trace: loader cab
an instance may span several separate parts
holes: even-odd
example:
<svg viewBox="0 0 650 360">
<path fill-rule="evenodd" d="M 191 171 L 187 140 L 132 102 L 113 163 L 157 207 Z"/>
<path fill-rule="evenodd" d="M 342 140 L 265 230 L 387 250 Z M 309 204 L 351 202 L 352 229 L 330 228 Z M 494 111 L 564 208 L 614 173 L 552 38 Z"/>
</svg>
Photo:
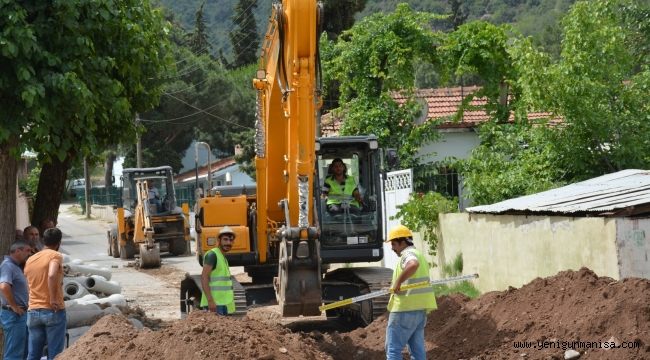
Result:
<svg viewBox="0 0 650 360">
<path fill-rule="evenodd" d="M 318 179 L 314 183 L 316 187 L 314 194 L 317 216 L 320 228 L 321 258 L 324 263 L 341 263 L 380 260 L 383 256 L 381 189 L 380 180 L 380 153 L 375 136 L 355 136 L 351 137 L 321 138 L 317 140 L 316 147 L 317 151 L 316 172 Z M 345 180 L 336 179 L 335 171 L 343 171 Z M 358 203 L 353 194 L 354 190 L 360 193 L 362 201 Z"/>
<path fill-rule="evenodd" d="M 159 215 L 178 213 L 181 209 L 177 207 L 174 189 L 172 167 L 166 166 L 153 168 L 131 168 L 123 170 L 123 191 L 122 198 L 124 207 L 132 212 L 134 211 L 137 204 L 136 181 L 147 181 L 149 189 L 149 208 L 152 214 Z"/>
</svg>

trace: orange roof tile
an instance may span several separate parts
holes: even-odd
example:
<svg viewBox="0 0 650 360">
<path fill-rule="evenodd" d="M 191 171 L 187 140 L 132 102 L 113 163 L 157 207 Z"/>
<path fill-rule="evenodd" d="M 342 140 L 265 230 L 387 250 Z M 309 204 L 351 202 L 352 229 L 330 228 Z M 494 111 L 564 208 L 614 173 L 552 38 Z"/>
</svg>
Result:
<svg viewBox="0 0 650 360">
<path fill-rule="evenodd" d="M 437 127 L 441 129 L 450 128 L 473 128 L 491 119 L 484 110 L 469 110 L 464 112 L 462 117 L 459 122 L 452 121 L 455 115 L 464 98 L 468 95 L 479 90 L 480 86 L 471 86 L 467 87 L 440 88 L 434 89 L 416 89 L 415 98 L 424 100 L 428 106 L 426 120 L 449 118 Z M 321 121 L 321 128 L 323 136 L 333 136 L 337 135 L 344 116 L 331 112 L 322 116 Z M 543 112 L 533 112 L 528 114 L 529 119 L 535 119 L 550 118 L 553 125 L 557 124 L 561 120 L 549 113 Z M 471 99 L 470 106 L 484 106 L 487 102 L 485 97 Z M 403 94 L 395 93 L 392 97 L 399 103 L 403 103 L 407 99 Z"/>
</svg>

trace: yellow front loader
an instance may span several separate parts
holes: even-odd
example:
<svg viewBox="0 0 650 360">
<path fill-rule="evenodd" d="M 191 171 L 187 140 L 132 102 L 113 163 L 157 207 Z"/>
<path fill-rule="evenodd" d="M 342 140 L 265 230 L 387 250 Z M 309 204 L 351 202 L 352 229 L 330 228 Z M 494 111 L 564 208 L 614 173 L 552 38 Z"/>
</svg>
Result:
<svg viewBox="0 0 650 360">
<path fill-rule="evenodd" d="M 123 170 L 123 188 L 122 205 L 116 209 L 116 224 L 108 230 L 108 253 L 116 258 L 131 259 L 137 256 L 140 266 L 146 268 L 159 267 L 161 263 L 161 254 L 184 255 L 188 252 L 190 239 L 188 218 L 189 210 L 187 204 L 183 204 L 183 208 L 176 206 L 173 182 L 172 169 L 168 166 L 152 168 L 132 168 Z"/>
</svg>

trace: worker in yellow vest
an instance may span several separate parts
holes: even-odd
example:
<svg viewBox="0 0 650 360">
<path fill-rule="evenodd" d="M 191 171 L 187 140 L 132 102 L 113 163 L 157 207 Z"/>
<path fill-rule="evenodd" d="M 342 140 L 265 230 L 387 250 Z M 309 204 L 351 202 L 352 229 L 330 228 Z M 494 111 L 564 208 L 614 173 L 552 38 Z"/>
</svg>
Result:
<svg viewBox="0 0 650 360">
<path fill-rule="evenodd" d="M 389 315 L 386 333 L 385 351 L 388 360 L 401 360 L 403 347 L 407 346 L 413 360 L 426 360 L 426 354 L 424 340 L 424 330 L 428 313 L 437 308 L 435 296 L 432 286 L 401 291 L 401 286 L 426 281 L 430 281 L 429 274 L 430 265 L 419 250 L 413 246 L 413 235 L 410 229 L 402 225 L 397 225 L 390 230 L 386 242 L 390 242 L 393 251 L 400 257 L 393 273 L 391 288 L 392 292 L 388 306 Z"/>
<path fill-rule="evenodd" d="M 201 277 L 201 283 L 203 290 L 200 307 L 216 313 L 220 315 L 226 315 L 235 313 L 235 307 L 233 285 L 228 262 L 224 254 L 230 251 L 234 242 L 235 234 L 233 230 L 228 226 L 224 226 L 220 231 L 218 237 L 218 246 L 207 252 L 204 257 L 203 267 Z"/>
<path fill-rule="evenodd" d="M 350 212 L 355 214 L 361 212 L 363 201 L 356 182 L 352 176 L 347 175 L 347 167 L 341 158 L 336 158 L 330 163 L 327 176 L 324 182 L 322 192 L 323 196 L 327 198 L 327 211 L 333 214 L 345 212 L 343 205 L 344 200 L 348 203 L 347 207 Z"/>
</svg>

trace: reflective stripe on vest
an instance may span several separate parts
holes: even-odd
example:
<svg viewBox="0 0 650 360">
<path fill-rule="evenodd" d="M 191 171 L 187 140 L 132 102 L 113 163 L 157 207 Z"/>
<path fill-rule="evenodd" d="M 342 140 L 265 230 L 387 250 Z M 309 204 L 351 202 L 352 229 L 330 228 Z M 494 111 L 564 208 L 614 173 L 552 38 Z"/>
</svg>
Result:
<svg viewBox="0 0 650 360">
<path fill-rule="evenodd" d="M 217 256 L 217 263 L 215 269 L 210 273 L 209 282 L 209 290 L 216 305 L 226 306 L 228 315 L 235 312 L 234 294 L 232 281 L 228 263 L 227 260 L 218 247 L 216 247 L 211 250 Z M 207 307 L 208 303 L 207 298 L 203 292 L 201 299 L 200 307 Z"/>
<path fill-rule="evenodd" d="M 428 312 L 437 308 L 434 291 L 431 286 L 407 290 L 391 295 L 388 306 L 388 310 L 392 312 L 396 312 L 420 310 L 425 310 Z M 409 250 L 410 253 L 416 256 L 419 265 L 415 273 L 401 285 L 411 284 L 430 280 L 429 275 L 429 265 L 420 251 L 414 248 Z M 394 284 L 402 272 L 401 261 L 406 254 L 403 252 L 394 270 L 393 274 L 392 283 Z"/>
<path fill-rule="evenodd" d="M 353 177 L 349 176 L 346 176 L 344 187 L 343 189 L 340 183 L 331 177 L 326 177 L 325 181 L 330 187 L 328 194 L 327 205 L 335 204 L 341 204 L 341 200 L 337 198 L 328 195 L 345 195 L 352 196 L 353 192 L 357 187 Z M 360 205 L 357 200 L 353 199 L 350 204 L 360 208 Z"/>
</svg>

